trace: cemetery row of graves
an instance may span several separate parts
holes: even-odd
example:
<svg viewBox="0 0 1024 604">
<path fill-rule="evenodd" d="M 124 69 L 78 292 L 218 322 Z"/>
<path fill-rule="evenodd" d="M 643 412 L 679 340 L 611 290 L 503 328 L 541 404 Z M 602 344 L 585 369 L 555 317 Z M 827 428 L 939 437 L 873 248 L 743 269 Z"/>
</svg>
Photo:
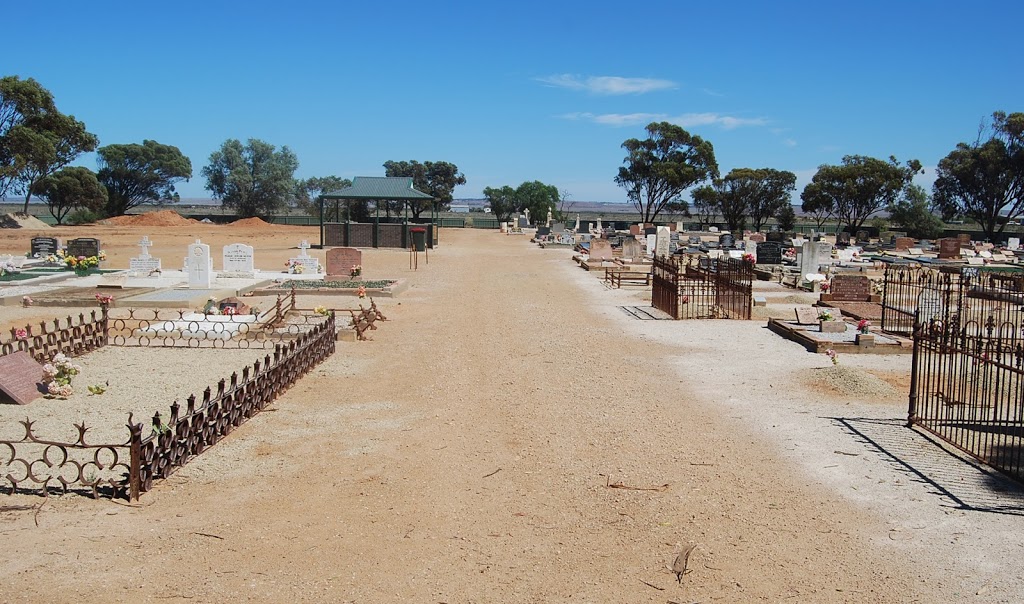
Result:
<svg viewBox="0 0 1024 604">
<path fill-rule="evenodd" d="M 540 246 L 573 248 L 573 259 L 584 269 L 597 272 L 609 288 L 650 288 L 652 308 L 673 319 L 750 319 L 755 308 L 766 304 L 762 294 L 782 289 L 818 295 L 813 305 L 789 307 L 790 316 L 768 316 L 771 331 L 836 360 L 841 354 L 904 353 L 913 355 L 906 425 L 916 426 L 1017 479 L 1024 480 L 1024 271 L 1017 264 L 1024 255 L 1019 240 L 1011 238 L 1006 246 L 972 242 L 968 236 L 921 242 L 899 233 L 884 233 L 881 239 L 853 238 L 843 233 L 834 241 L 771 233 L 731 233 L 683 232 L 679 226 L 631 225 L 629 231 L 594 228 L 582 233 L 559 224 L 538 228 L 533 238 Z"/>
<path fill-rule="evenodd" d="M 41 397 L 68 398 L 78 369 L 75 359 L 108 347 L 144 349 L 162 348 L 260 350 L 263 358 L 208 387 L 198 401 L 194 395 L 146 418 L 128 416 L 125 439 L 98 443 L 89 439 L 90 425 L 75 424 L 75 439 L 58 440 L 37 432 L 37 422 L 29 419 L 19 422 L 22 434 L 1 439 L 0 474 L 10 491 L 81 492 L 101 496 L 137 498 L 152 487 L 153 481 L 167 476 L 259 412 L 334 351 L 337 339 L 367 339 L 385 318 L 371 295 L 395 295 L 404 283 L 397 279 L 364 280 L 361 250 L 335 247 L 326 251 L 326 267 L 308 253 L 309 243 L 299 242 L 299 253 L 278 270 L 257 270 L 254 247 L 240 242 L 223 246 L 220 271 L 215 271 L 210 246 L 197 240 L 186 248 L 181 269 L 169 269 L 149 252 L 153 244 L 147 235 L 138 244 L 141 252 L 130 260 L 128 270 L 107 267 L 99 239 L 79 238 L 64 242 L 52 237 L 33 237 L 27 254 L 1 256 L 0 299 L 6 304 L 93 307 L 89 312 L 11 329 L 9 334 L 0 334 L 0 392 L 6 402 L 29 406 Z M 306 309 L 299 306 L 297 291 L 334 296 L 340 303 Z M 89 385 L 90 394 L 103 394 L 104 385 Z"/>
</svg>

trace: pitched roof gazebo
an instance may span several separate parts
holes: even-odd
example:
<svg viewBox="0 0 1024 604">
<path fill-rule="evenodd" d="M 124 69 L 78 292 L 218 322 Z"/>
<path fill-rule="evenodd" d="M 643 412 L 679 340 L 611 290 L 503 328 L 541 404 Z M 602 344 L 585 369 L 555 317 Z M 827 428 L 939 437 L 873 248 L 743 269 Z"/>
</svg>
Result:
<svg viewBox="0 0 1024 604">
<path fill-rule="evenodd" d="M 372 177 L 358 176 L 353 179 L 352 185 L 341 190 L 322 194 L 320 198 L 320 247 L 333 246 L 370 247 L 408 247 L 409 238 L 408 211 L 409 203 L 415 201 L 433 201 L 433 197 L 414 188 L 412 177 Z M 352 223 L 349 216 L 345 222 L 325 222 L 325 203 L 335 201 L 335 217 L 339 216 L 339 206 L 340 202 L 365 201 L 375 201 L 375 215 L 372 223 Z M 383 201 L 399 201 L 404 203 L 405 219 L 402 224 L 380 224 L 379 205 Z M 434 239 L 433 223 L 426 241 L 432 248 Z"/>
</svg>

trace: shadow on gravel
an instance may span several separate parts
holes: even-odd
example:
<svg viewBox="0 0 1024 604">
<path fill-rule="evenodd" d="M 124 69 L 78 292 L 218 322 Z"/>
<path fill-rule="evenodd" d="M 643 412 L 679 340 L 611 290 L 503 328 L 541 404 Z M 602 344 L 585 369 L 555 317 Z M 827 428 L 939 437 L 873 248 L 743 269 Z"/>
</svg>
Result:
<svg viewBox="0 0 1024 604">
<path fill-rule="evenodd" d="M 957 509 L 1024 516 L 1024 486 L 971 459 L 950 450 L 920 432 L 907 428 L 903 419 L 851 418 L 827 417 L 856 438 L 914 480 L 931 487 L 933 493 L 949 500 Z"/>
</svg>

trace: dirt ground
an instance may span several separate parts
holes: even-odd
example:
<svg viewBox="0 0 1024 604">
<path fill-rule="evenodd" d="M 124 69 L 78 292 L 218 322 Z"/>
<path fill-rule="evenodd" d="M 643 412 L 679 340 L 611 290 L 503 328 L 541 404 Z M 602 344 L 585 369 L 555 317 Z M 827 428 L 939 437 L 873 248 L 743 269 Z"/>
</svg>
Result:
<svg viewBox="0 0 1024 604">
<path fill-rule="evenodd" d="M 397 298 L 379 300 L 388 319 L 368 342 L 340 342 L 336 353 L 261 414 L 132 504 L 65 497 L 0 496 L 0 529 L 6 554 L 0 562 L 0 601 L 11 602 L 678 602 L 1021 602 L 1024 590 L 1018 570 L 1024 562 L 1024 498 L 1000 481 L 958 460 L 900 425 L 910 358 L 849 355 L 838 374 L 827 360 L 769 332 L 762 321 L 637 321 L 619 307 L 650 304 L 639 291 L 607 290 L 596 277 L 577 268 L 565 250 L 540 250 L 522 236 L 445 228 L 438 248 L 412 272 L 405 251 L 363 250 L 366 278 L 408 278 L 411 286 Z M 113 267 L 126 266 L 143 234 L 157 243 L 150 253 L 175 266 L 197 236 L 214 248 L 239 241 L 256 245 L 256 267 L 282 265 L 302 238 L 316 241 L 316 228 L 241 229 L 191 224 L 183 227 L 48 229 L 46 235 L 100 237 Z M 21 324 L 33 313 L 52 318 L 54 309 L 0 307 L 0 325 Z M 0 252 L 26 250 L 31 232 L 0 230 Z M 669 569 L 679 552 L 695 545 L 680 581 Z M 856 380 L 868 394 L 841 390 L 834 380 Z"/>
</svg>

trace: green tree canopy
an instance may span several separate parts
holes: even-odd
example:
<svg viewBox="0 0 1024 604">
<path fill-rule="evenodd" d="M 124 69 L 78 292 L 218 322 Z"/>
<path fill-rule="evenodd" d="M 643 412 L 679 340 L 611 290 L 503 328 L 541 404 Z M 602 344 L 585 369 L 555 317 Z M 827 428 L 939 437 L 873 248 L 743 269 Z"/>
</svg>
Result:
<svg viewBox="0 0 1024 604">
<path fill-rule="evenodd" d="M 931 211 L 927 193 L 923 188 L 918 185 L 912 184 L 907 187 L 903 196 L 889 207 L 890 222 L 906 230 L 909 236 L 919 238 L 934 239 L 942 236 L 945 226 L 942 220 Z"/>
<path fill-rule="evenodd" d="M 25 194 L 23 213 L 27 213 L 34 184 L 70 163 L 82 153 L 94 151 L 99 141 L 96 136 L 86 131 L 85 125 L 70 115 L 64 115 L 57 110 L 51 93 L 33 79 L 22 80 L 16 76 L 0 77 L 0 195 L 12 190 Z"/>
<path fill-rule="evenodd" d="M 692 215 L 698 219 L 701 231 L 711 225 L 718 212 L 717 201 L 714 189 L 706 185 L 692 190 L 691 195 L 693 203 L 693 208 Z"/>
<path fill-rule="evenodd" d="M 972 144 L 959 143 L 953 151 L 939 162 L 933 187 L 933 203 L 945 218 L 964 216 L 977 221 L 989 239 L 1001 233 L 1009 220 L 1015 220 L 1024 215 L 1024 113 L 995 112 L 988 128 L 989 139 L 983 142 L 979 139 Z"/>
<path fill-rule="evenodd" d="M 548 212 L 556 210 L 561 198 L 557 187 L 545 184 L 539 181 L 527 181 L 519 185 L 514 192 L 517 204 L 517 211 L 521 212 L 529 209 L 531 216 L 538 220 L 544 220 Z"/>
<path fill-rule="evenodd" d="M 833 215 L 835 211 L 835 202 L 832 196 L 828 194 L 826 188 L 820 183 L 811 182 L 806 185 L 801 195 L 802 204 L 801 209 L 805 214 L 810 215 L 815 222 L 817 230 L 821 231 L 826 223 Z"/>
<path fill-rule="evenodd" d="M 627 156 L 614 181 L 625 189 L 627 197 L 640 214 L 643 223 L 653 222 L 662 211 L 672 204 L 686 206 L 680 196 L 686 189 L 719 175 L 712 144 L 676 125 L 666 122 L 652 122 L 645 128 L 649 136 L 645 139 L 628 139 L 621 146 L 627 150 Z"/>
<path fill-rule="evenodd" d="M 23 80 L 16 76 L 6 76 L 0 79 L 0 197 L 4 196 L 14 185 L 29 159 L 26 153 L 30 151 L 34 124 L 38 123 L 45 115 L 56 111 L 52 94 L 35 80 L 30 78 Z"/>
<path fill-rule="evenodd" d="M 510 219 L 513 213 L 517 211 L 518 206 L 515 189 L 507 185 L 500 188 L 487 187 L 482 191 L 492 212 L 499 221 L 506 221 Z"/>
<path fill-rule="evenodd" d="M 201 173 L 207 180 L 206 188 L 216 198 L 221 200 L 223 206 L 234 210 L 242 217 L 269 217 L 278 213 L 287 206 L 290 199 L 295 195 L 296 188 L 294 173 L 298 167 L 298 161 L 294 153 L 285 145 L 278 152 L 274 146 L 258 139 L 249 139 L 245 145 L 236 139 L 229 139 L 223 143 L 220 149 L 211 154 L 208 165 L 203 168 Z"/>
<path fill-rule="evenodd" d="M 820 207 L 832 206 L 841 226 L 845 223 L 851 231 L 859 230 L 871 215 L 895 202 L 915 175 L 922 171 L 919 160 L 910 160 L 902 167 L 894 156 L 885 161 L 865 156 L 845 156 L 839 166 L 821 165 L 809 185 L 805 189 L 802 197 L 805 203 L 810 199 L 815 201 L 812 205 Z"/>
<path fill-rule="evenodd" d="M 84 167 L 66 167 L 34 183 L 33 192 L 39 197 L 44 199 L 52 216 L 61 224 L 68 213 L 77 208 L 85 209 L 96 212 L 102 209 L 107 200 L 107 191 L 92 171 Z"/>
<path fill-rule="evenodd" d="M 302 211 L 315 218 L 320 217 L 320 197 L 325 193 L 334 192 L 351 186 L 351 180 L 332 175 L 324 177 L 313 177 L 297 181 L 296 206 Z M 368 203 L 364 200 L 348 200 L 337 205 L 327 204 L 324 208 L 324 220 L 339 222 L 347 219 L 358 222 L 368 221 L 369 217 Z M 334 207 L 338 207 L 338 213 L 334 213 Z"/>
<path fill-rule="evenodd" d="M 111 144 L 98 149 L 98 179 L 107 188 L 108 198 L 104 211 L 107 216 L 124 215 L 131 209 L 142 204 L 174 200 L 179 199 L 174 186 L 176 182 L 190 179 L 192 175 L 191 161 L 175 146 L 161 144 L 151 140 L 144 140 L 142 144 Z"/>
<path fill-rule="evenodd" d="M 775 217 L 778 223 L 778 227 L 780 231 L 787 232 L 792 231 L 795 226 L 796 220 L 796 214 L 792 205 L 788 203 L 779 209 Z"/>
<path fill-rule="evenodd" d="M 753 231 L 760 231 L 767 221 L 790 203 L 795 188 L 796 176 L 793 172 L 764 168 L 760 169 L 740 168 L 731 171 L 724 179 L 731 182 L 730 187 L 745 206 L 745 215 L 751 219 Z"/>
<path fill-rule="evenodd" d="M 410 202 L 409 207 L 414 217 L 418 219 L 422 212 L 432 207 L 438 211 L 446 210 L 450 205 L 453 199 L 453 193 L 456 186 L 466 184 L 466 179 L 455 164 L 443 161 L 432 162 L 428 161 L 422 163 L 414 161 L 388 161 L 383 164 L 386 177 L 413 177 L 413 185 L 415 189 L 433 196 L 433 201 L 426 200 Z"/>
</svg>

